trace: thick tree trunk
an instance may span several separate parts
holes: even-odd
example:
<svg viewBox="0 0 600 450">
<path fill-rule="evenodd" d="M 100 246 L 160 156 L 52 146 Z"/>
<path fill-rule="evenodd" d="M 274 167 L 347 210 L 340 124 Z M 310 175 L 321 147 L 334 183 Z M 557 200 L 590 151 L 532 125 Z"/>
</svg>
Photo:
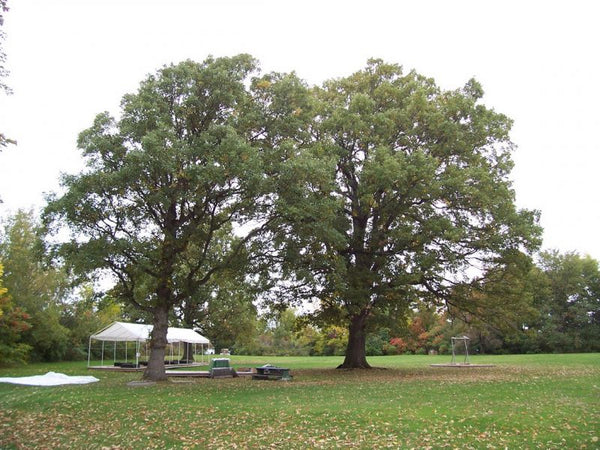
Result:
<svg viewBox="0 0 600 450">
<path fill-rule="evenodd" d="M 194 359 L 193 344 L 184 342 L 183 344 L 182 342 L 183 348 L 183 355 L 180 361 L 182 363 L 193 363 Z"/>
<path fill-rule="evenodd" d="M 148 365 L 143 375 L 143 379 L 154 381 L 163 381 L 167 379 L 164 361 L 167 342 L 168 320 L 168 312 L 169 308 L 166 306 L 158 306 L 154 311 L 153 329 L 151 334 L 150 347 L 150 353 Z"/>
<path fill-rule="evenodd" d="M 345 358 L 343 363 L 338 368 L 343 369 L 366 368 L 371 368 L 366 359 L 366 335 L 365 331 L 366 323 L 366 314 L 360 314 L 360 315 L 352 317 L 349 329 L 349 335 Z"/>
</svg>

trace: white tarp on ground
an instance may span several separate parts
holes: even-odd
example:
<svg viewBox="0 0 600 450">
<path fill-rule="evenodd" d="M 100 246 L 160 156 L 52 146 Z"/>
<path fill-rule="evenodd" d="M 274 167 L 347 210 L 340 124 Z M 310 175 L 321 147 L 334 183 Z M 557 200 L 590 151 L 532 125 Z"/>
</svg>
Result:
<svg viewBox="0 0 600 450">
<path fill-rule="evenodd" d="M 49 372 L 44 375 L 31 376 L 27 377 L 8 377 L 0 378 L 0 382 L 23 385 L 36 386 L 53 386 L 69 384 L 86 384 L 99 381 L 100 380 L 92 376 L 69 376 L 61 373 Z"/>
<path fill-rule="evenodd" d="M 143 342 L 149 339 L 153 326 L 151 325 L 127 323 L 123 322 L 114 322 L 114 323 L 97 333 L 91 336 L 92 339 L 104 341 L 115 341 L 119 342 L 126 341 L 134 341 Z M 209 340 L 191 329 L 175 328 L 169 326 L 167 334 L 167 339 L 169 343 L 183 342 L 201 344 L 209 344 Z"/>
</svg>

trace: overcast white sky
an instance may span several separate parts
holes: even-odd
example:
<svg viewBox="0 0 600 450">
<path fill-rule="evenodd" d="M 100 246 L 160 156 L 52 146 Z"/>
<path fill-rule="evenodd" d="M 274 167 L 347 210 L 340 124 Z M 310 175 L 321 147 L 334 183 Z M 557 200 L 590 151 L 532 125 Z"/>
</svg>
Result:
<svg viewBox="0 0 600 450">
<path fill-rule="evenodd" d="M 78 133 L 91 125 L 95 114 L 107 110 L 117 115 L 121 95 L 135 90 L 142 79 L 163 65 L 185 59 L 203 60 L 207 55 L 229 56 L 245 51 L 260 59 L 263 71 L 295 71 L 312 85 L 362 69 L 368 57 L 379 57 L 434 78 L 444 88 L 455 89 L 474 76 L 485 87 L 484 103 L 515 120 L 512 137 L 518 148 L 514 156 L 516 164 L 513 176 L 518 206 L 541 210 L 545 247 L 590 254 L 600 260 L 599 204 L 600 108 L 600 1 L 382 1 L 188 0 L 9 0 L 10 11 L 6 14 L 4 27 L 7 37 L 4 44 L 11 76 L 6 80 L 15 92 L 11 97 L 0 96 L 0 130 L 19 143 L 0 152 L 0 218 L 19 208 L 40 208 L 44 203 L 44 192 L 56 191 L 60 172 L 77 172 L 83 166 L 75 143 Z"/>
</svg>

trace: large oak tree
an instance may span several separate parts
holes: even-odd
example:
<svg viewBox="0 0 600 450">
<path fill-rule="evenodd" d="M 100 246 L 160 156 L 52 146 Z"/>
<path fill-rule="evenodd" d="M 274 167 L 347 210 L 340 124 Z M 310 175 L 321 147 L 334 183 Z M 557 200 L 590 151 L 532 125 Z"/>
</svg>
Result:
<svg viewBox="0 0 600 450">
<path fill-rule="evenodd" d="M 510 179 L 512 143 L 509 138 L 511 120 L 481 104 L 482 88 L 472 79 L 463 88 L 451 91 L 442 90 L 430 79 L 413 72 L 404 73 L 399 66 L 372 59 L 365 69 L 345 78 L 329 81 L 314 90 L 314 120 L 310 127 L 312 141 L 301 146 L 296 159 L 294 191 L 281 188 L 279 206 L 286 221 L 271 239 L 282 256 L 281 271 L 286 281 L 280 284 L 281 292 L 292 291 L 297 295 L 319 299 L 313 319 L 323 322 L 345 323 L 349 328 L 349 340 L 342 368 L 366 368 L 365 341 L 367 333 L 383 321 L 398 319 L 417 298 L 439 304 L 451 298 L 455 304 L 460 303 L 453 295 L 457 286 L 476 282 L 494 267 L 509 264 L 515 253 L 536 248 L 540 232 L 536 212 L 516 210 Z"/>
<path fill-rule="evenodd" d="M 230 58 L 210 58 L 202 63 L 188 61 L 164 68 L 142 82 L 138 92 L 123 97 L 121 118 L 117 120 L 104 113 L 97 116 L 92 127 L 80 134 L 78 143 L 87 162 L 87 170 L 77 175 L 63 176 L 64 195 L 49 200 L 44 221 L 57 227 L 67 225 L 71 231 L 71 240 L 61 246 L 62 253 L 78 272 L 110 271 L 116 280 L 115 294 L 153 316 L 150 359 L 143 377 L 154 380 L 165 379 L 164 360 L 169 315 L 175 305 L 181 305 L 221 271 L 228 269 L 244 250 L 245 243 L 265 224 L 260 221 L 260 196 L 264 181 L 260 146 L 251 144 L 251 129 L 258 117 L 249 88 L 249 76 L 257 70 L 255 60 L 245 54 Z M 222 234 L 230 230 L 233 223 L 244 226 L 244 236 L 224 240 Z"/>
</svg>

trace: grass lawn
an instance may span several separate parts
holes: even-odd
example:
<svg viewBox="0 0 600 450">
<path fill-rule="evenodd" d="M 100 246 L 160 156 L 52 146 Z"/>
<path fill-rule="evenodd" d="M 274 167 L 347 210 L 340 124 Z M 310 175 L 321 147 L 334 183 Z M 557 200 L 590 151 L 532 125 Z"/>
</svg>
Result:
<svg viewBox="0 0 600 450">
<path fill-rule="evenodd" d="M 449 356 L 393 356 L 368 358 L 371 364 L 380 368 L 368 371 L 339 371 L 332 368 L 341 362 L 340 357 L 231 357 L 234 366 L 251 367 L 269 363 L 291 368 L 294 381 L 254 381 L 249 378 L 178 380 L 147 387 L 129 387 L 127 382 L 140 379 L 140 373 L 87 372 L 85 363 L 36 364 L 17 368 L 0 369 L 0 377 L 42 374 L 51 371 L 80 375 L 95 375 L 101 382 L 85 385 L 50 387 L 27 387 L 0 383 L 0 449 L 23 448 L 270 448 L 489 448 L 600 449 L 600 354 L 571 355 L 520 355 L 471 357 L 471 363 L 496 363 L 494 368 L 465 369 L 431 368 L 428 364 L 449 362 Z"/>
</svg>

